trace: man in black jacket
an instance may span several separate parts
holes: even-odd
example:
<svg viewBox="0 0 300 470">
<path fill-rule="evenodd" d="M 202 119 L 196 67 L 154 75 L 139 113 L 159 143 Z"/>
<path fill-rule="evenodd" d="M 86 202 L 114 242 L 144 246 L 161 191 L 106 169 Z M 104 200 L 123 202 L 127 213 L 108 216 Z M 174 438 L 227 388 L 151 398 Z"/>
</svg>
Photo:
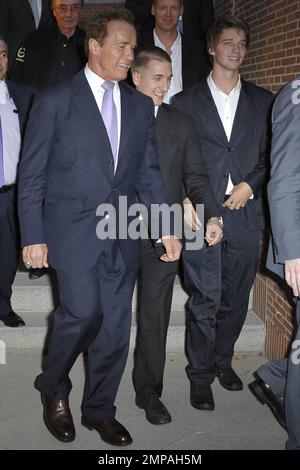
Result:
<svg viewBox="0 0 300 470">
<path fill-rule="evenodd" d="M 53 17 L 50 4 L 51 4 L 51 0 L 0 0 L 0 34 L 6 39 L 8 46 L 8 53 L 9 59 L 7 76 L 9 79 L 12 64 L 19 46 L 26 36 L 38 28 L 42 28 L 49 25 L 53 22 Z"/>
<path fill-rule="evenodd" d="M 83 0 L 52 0 L 52 7 L 54 16 L 56 21 L 50 26 L 31 33 L 23 42 L 18 50 L 12 69 L 11 79 L 16 82 L 31 85 L 40 89 L 56 83 L 80 70 L 86 62 L 86 58 L 84 50 L 84 44 L 85 32 L 78 27 L 78 23 L 83 2 Z"/>
<path fill-rule="evenodd" d="M 255 278 L 260 256 L 260 238 L 264 227 L 263 206 L 263 194 L 267 176 L 268 160 L 268 135 L 267 130 L 272 96 L 270 92 L 241 79 L 239 69 L 245 58 L 250 35 L 248 25 L 239 17 L 224 17 L 214 22 L 208 33 L 208 50 L 213 62 L 212 73 L 197 85 L 181 93 L 174 98 L 174 106 L 193 116 L 216 201 L 224 206 L 224 238 L 221 245 L 192 254 L 188 253 L 183 254 L 185 281 L 191 292 L 187 314 L 187 347 L 188 361 L 187 372 L 191 385 L 191 405 L 200 410 L 213 410 L 215 406 L 211 386 L 216 376 L 224 388 L 233 391 L 243 390 L 243 383 L 232 367 L 234 347 L 246 318 L 250 291 Z"/>
<path fill-rule="evenodd" d="M 138 52 L 132 66 L 132 74 L 137 90 L 152 98 L 155 106 L 157 139 L 158 143 L 159 161 L 165 185 L 173 202 L 181 204 L 183 197 L 183 186 L 187 195 L 194 204 L 198 201 L 204 204 L 206 225 L 206 240 L 212 246 L 216 245 L 222 237 L 222 231 L 219 225 L 219 216 L 221 212 L 212 193 L 205 163 L 202 157 L 200 146 L 195 128 L 191 118 L 168 105 L 162 103 L 164 97 L 168 90 L 172 74 L 171 60 L 169 55 L 161 49 L 155 46 L 150 46 Z M 149 240 L 142 240 L 141 262 L 141 285 L 140 306 L 138 318 L 138 331 L 133 376 L 133 380 L 136 393 L 136 404 L 145 410 L 147 420 L 153 424 L 164 424 L 171 421 L 171 417 L 167 409 L 159 399 L 162 393 L 165 361 L 165 347 L 170 315 L 174 281 L 178 267 L 176 263 L 166 265 L 160 261 L 157 251 Z M 185 207 L 191 209 L 193 217 L 198 220 L 189 204 L 190 200 L 185 200 Z"/>
<path fill-rule="evenodd" d="M 17 171 L 21 142 L 21 137 L 33 94 L 35 89 L 5 81 L 8 65 L 8 61 L 7 46 L 4 38 L 0 36 L 0 258 L 1 262 L 0 277 L 0 319 L 7 327 L 17 327 L 25 325 L 23 319 L 12 310 L 11 302 L 12 286 L 17 270 L 19 259 L 20 245 L 18 220 L 16 206 L 16 187 Z"/>
</svg>

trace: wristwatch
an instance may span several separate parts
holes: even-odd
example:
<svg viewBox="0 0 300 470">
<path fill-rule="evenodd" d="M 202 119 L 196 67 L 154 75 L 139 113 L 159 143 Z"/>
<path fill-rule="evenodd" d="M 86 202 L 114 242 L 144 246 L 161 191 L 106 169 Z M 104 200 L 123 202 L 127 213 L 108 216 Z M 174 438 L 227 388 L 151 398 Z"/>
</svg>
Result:
<svg viewBox="0 0 300 470">
<path fill-rule="evenodd" d="M 223 218 L 221 217 L 211 217 L 211 218 L 207 220 L 207 223 L 216 221 L 217 219 L 218 221 L 219 226 L 222 230 L 223 228 Z"/>
</svg>

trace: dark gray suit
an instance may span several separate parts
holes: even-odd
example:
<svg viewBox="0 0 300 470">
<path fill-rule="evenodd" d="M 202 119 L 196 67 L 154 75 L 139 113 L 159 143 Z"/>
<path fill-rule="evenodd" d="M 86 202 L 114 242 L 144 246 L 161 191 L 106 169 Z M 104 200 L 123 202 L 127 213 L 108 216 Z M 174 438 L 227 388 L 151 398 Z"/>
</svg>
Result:
<svg viewBox="0 0 300 470">
<path fill-rule="evenodd" d="M 287 85 L 277 98 L 273 111 L 273 134 L 271 158 L 271 178 L 268 186 L 268 190 L 273 238 L 273 244 L 269 248 L 267 267 L 284 279 L 284 261 L 300 258 L 300 195 L 299 191 L 300 163 L 300 75 L 297 80 Z M 285 399 L 285 412 L 286 422 L 289 438 L 286 445 L 287 449 L 300 450 L 300 367 L 299 360 L 300 354 L 299 350 L 300 344 L 300 303 L 298 298 L 296 303 L 297 329 L 289 358 L 274 361 L 265 365 L 258 370 L 259 375 L 272 389 L 277 396 Z M 298 88 L 293 87 L 294 83 Z"/>
<path fill-rule="evenodd" d="M 272 93 L 243 80 L 230 139 L 228 140 L 206 79 L 194 87 L 182 92 L 174 97 L 174 105 L 183 111 L 192 115 L 200 138 L 201 147 L 216 200 L 219 204 L 223 203 L 230 173 L 233 184 L 236 185 L 243 181 L 249 184 L 254 194 L 254 199 L 248 201 L 245 207 L 238 210 L 224 209 L 224 238 L 221 244 L 214 247 L 205 246 L 195 253 L 187 252 L 183 253 L 185 281 L 191 295 L 188 305 L 187 326 L 187 351 L 189 362 L 187 370 L 190 381 L 196 385 L 207 385 L 212 383 L 215 377 L 215 368 L 222 369 L 230 368 L 234 350 L 234 345 L 241 331 L 247 312 L 249 295 L 257 270 L 259 259 L 259 241 L 264 224 L 262 194 L 266 178 L 268 153 L 266 127 L 268 112 L 272 98 Z"/>
<path fill-rule="evenodd" d="M 137 403 L 144 408 L 150 397 L 160 397 L 162 392 L 165 361 L 165 347 L 170 315 L 174 281 L 179 263 L 163 263 L 159 258 L 150 241 L 144 240 L 142 242 L 140 278 L 141 286 L 140 301 L 138 319 L 138 331 L 135 356 L 135 365 L 133 375 Z M 156 128 L 159 156 L 159 160 L 164 182 L 172 200 L 181 204 L 183 197 L 183 184 L 187 195 L 194 203 L 205 204 L 205 219 L 215 216 L 219 216 L 221 212 L 212 193 L 205 163 L 202 156 L 199 141 L 195 127 L 191 118 L 170 106 L 163 104 L 159 109 L 156 121 Z"/>
<path fill-rule="evenodd" d="M 0 0 L 0 33 L 6 40 L 8 44 L 9 67 L 8 70 L 10 74 L 12 64 L 15 58 L 16 52 L 22 41 L 27 35 L 36 29 L 33 13 L 30 4 L 28 0 Z M 54 19 L 50 5 L 50 0 L 42 0 L 42 9 L 39 27 L 43 27 L 50 24 Z"/>
</svg>

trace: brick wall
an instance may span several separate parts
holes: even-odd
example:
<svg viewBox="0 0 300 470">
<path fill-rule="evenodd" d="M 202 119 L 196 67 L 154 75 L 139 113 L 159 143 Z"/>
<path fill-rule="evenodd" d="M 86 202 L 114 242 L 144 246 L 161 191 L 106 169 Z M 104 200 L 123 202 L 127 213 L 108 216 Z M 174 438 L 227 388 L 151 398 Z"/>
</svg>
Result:
<svg viewBox="0 0 300 470">
<path fill-rule="evenodd" d="M 251 28 L 251 42 L 246 60 L 242 70 L 243 77 L 274 92 L 278 91 L 284 85 L 300 73 L 300 0 L 215 0 L 216 17 L 225 14 L 234 14 L 243 16 L 249 23 Z M 293 331 L 293 304 L 285 285 L 265 269 L 263 261 L 261 269 L 255 280 L 253 299 L 253 308 L 266 324 L 267 328 L 266 355 L 271 359 L 283 357 L 287 352 Z M 263 260 L 265 259 L 265 250 L 263 250 Z M 264 245 L 268 245 L 266 239 Z"/>
</svg>

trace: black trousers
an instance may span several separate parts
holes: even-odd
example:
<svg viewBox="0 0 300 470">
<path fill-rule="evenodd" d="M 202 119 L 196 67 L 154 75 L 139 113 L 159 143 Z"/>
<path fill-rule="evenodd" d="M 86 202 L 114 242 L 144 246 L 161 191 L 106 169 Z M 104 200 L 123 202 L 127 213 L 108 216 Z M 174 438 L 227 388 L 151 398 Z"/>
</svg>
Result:
<svg viewBox="0 0 300 470">
<path fill-rule="evenodd" d="M 7 315 L 12 309 L 11 304 L 12 286 L 17 270 L 19 259 L 20 244 L 19 237 L 19 228 L 17 215 L 16 194 L 16 188 L 14 187 L 6 192 L 0 193 L 0 315 Z"/>
<path fill-rule="evenodd" d="M 69 375 L 70 370 L 81 352 L 85 352 L 86 377 L 82 403 L 82 415 L 93 421 L 101 421 L 114 416 L 116 409 L 114 405 L 117 392 L 126 363 L 130 336 L 132 296 L 137 272 L 130 271 L 124 263 L 117 241 L 108 241 L 105 248 L 95 260 L 95 266 L 87 272 L 70 272 L 56 271 L 58 282 L 60 298 L 60 305 L 54 313 L 53 325 L 44 372 L 37 377 L 35 385 L 38 389 L 54 399 L 67 399 L 72 387 Z"/>
<path fill-rule="evenodd" d="M 142 241 L 141 264 L 139 279 L 139 308 L 137 316 L 137 331 L 136 346 L 134 358 L 133 381 L 136 394 L 136 400 L 139 405 L 145 406 L 150 397 L 160 397 L 163 389 L 163 378 L 166 355 L 166 344 L 167 332 L 169 324 L 174 282 L 178 266 L 178 262 L 166 263 L 160 260 L 150 241 Z"/>
<path fill-rule="evenodd" d="M 232 212 L 228 209 L 224 217 L 225 237 L 221 244 L 215 247 L 205 246 L 197 252 L 189 251 L 183 251 L 184 281 L 190 295 L 187 311 L 186 351 L 188 359 L 187 374 L 191 382 L 197 385 L 211 384 L 215 377 L 216 368 L 227 368 L 231 366 L 234 351 L 234 347 L 242 328 L 247 314 L 250 291 L 254 281 L 258 266 L 260 253 L 259 247 L 261 231 L 251 231 L 245 222 L 242 210 Z"/>
</svg>

